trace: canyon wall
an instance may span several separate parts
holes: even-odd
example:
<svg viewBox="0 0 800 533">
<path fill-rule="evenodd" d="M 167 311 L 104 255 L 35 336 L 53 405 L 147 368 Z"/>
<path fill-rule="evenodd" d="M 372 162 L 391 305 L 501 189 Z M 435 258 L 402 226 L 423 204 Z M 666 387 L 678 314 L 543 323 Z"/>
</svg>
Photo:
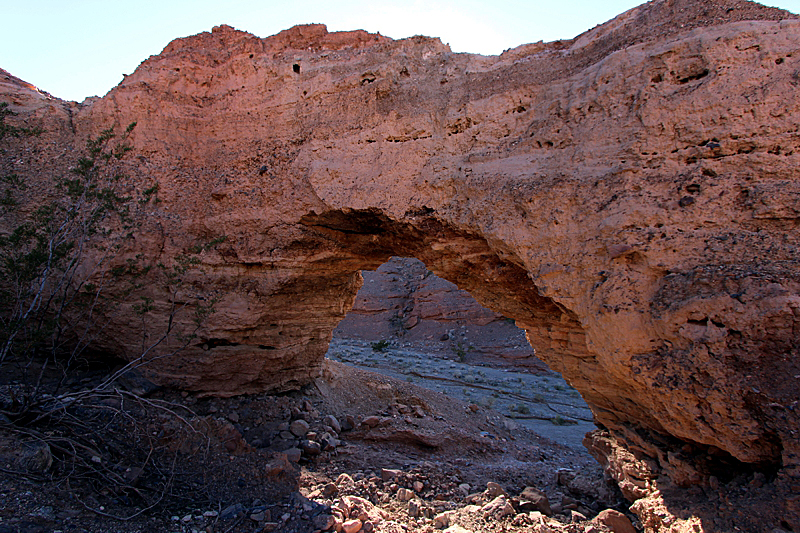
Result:
<svg viewBox="0 0 800 533">
<path fill-rule="evenodd" d="M 530 373 L 548 372 L 547 368 L 535 355 L 535 351 L 527 341 L 524 331 L 517 327 L 514 321 L 482 306 L 464 290 L 434 274 L 420 261 L 408 258 L 393 257 L 374 271 L 362 271 L 363 284 L 357 295 L 353 306 L 334 331 L 334 338 L 373 342 L 390 341 L 437 357 L 458 358 L 472 363 L 521 368 Z"/>
<path fill-rule="evenodd" d="M 296 27 L 264 39 L 224 26 L 173 42 L 146 62 L 103 98 L 65 103 L 6 74 L 0 78 L 0 100 L 9 102 L 20 123 L 43 126 L 45 134 L 6 145 L 6 165 L 30 177 L 66 172 L 87 138 L 107 127 L 137 122 L 126 171 L 131 192 L 158 185 L 158 203 L 148 204 L 146 222 L 127 242 L 119 260 L 134 257 L 168 264 L 191 247 L 225 238 L 224 243 L 203 250 L 185 275 L 186 291 L 214 298 L 216 309 L 184 350 L 149 365 L 153 378 L 164 384 L 220 395 L 295 388 L 315 377 L 333 329 L 353 303 L 364 269 L 375 269 L 392 255 L 418 258 L 436 273 L 524 328 L 536 354 L 580 391 L 602 426 L 659 472 L 686 486 L 733 469 L 752 468 L 800 485 L 798 423 L 800 296 L 800 21 L 789 13 L 739 1 L 698 2 L 659 0 L 639 7 L 570 41 L 524 45 L 494 57 L 453 53 L 437 39 L 418 37 L 397 41 L 363 32 L 329 33 L 320 25 Z M 108 318 L 104 347 L 131 358 L 140 353 L 142 330 L 126 309 Z M 175 306 L 175 294 L 153 277 L 144 289 L 164 321 Z M 787 498 L 788 513 L 800 503 Z"/>
</svg>

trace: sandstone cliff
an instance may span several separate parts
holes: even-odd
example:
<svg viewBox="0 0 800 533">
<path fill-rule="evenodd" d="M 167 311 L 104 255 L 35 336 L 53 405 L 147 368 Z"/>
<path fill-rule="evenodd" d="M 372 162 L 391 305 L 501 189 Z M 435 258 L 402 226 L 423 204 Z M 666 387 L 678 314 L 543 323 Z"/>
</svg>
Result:
<svg viewBox="0 0 800 533">
<path fill-rule="evenodd" d="M 422 352 L 499 366 L 515 366 L 533 373 L 547 372 L 547 368 L 535 355 L 524 334 L 511 320 L 480 305 L 465 291 L 430 272 L 424 264 L 414 259 L 394 257 L 374 271 L 363 271 L 364 282 L 356 297 L 352 308 L 334 330 L 334 337 L 374 341 L 391 340 L 415 346 Z"/>
<path fill-rule="evenodd" d="M 361 283 L 359 269 L 374 269 L 393 255 L 412 257 L 524 328 L 538 355 L 579 389 L 602 425 L 644 461 L 639 478 L 624 469 L 611 469 L 622 482 L 635 484 L 643 496 L 661 471 L 683 486 L 753 468 L 777 480 L 787 495 L 800 485 L 798 426 L 800 285 L 797 266 L 800 252 L 800 21 L 792 14 L 740 1 L 655 0 L 569 41 L 525 45 L 495 57 L 454 54 L 438 40 L 418 37 L 397 42 L 362 32 L 329 35 L 324 26 L 297 27 L 264 39 L 226 27 L 172 42 L 103 98 L 78 104 L 60 101 L 7 75 L 0 82 L 0 98 L 11 103 L 21 122 L 44 126 L 46 134 L 8 148 L 6 165 L 31 176 L 66 170 L 87 137 L 106 127 L 136 121 L 130 189 L 159 185 L 159 201 L 125 253 L 166 263 L 192 245 L 226 235 L 223 246 L 201 253 L 200 264 L 186 275 L 194 292 L 219 296 L 218 309 L 186 351 L 151 365 L 152 375 L 162 383 L 220 395 L 293 388 L 315 376 L 333 329 L 349 308 Z M 134 358 L 141 343 L 130 313 L 110 317 L 106 347 Z M 167 316 L 174 294 L 155 281 L 147 287 L 157 315 Z M 792 527 L 800 528 L 797 497 L 775 499 Z"/>
</svg>

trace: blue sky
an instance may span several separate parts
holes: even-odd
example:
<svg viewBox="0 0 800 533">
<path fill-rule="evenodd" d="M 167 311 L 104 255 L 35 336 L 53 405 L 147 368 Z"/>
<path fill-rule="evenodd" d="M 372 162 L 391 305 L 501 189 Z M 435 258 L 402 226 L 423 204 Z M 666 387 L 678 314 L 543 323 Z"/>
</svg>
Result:
<svg viewBox="0 0 800 533">
<path fill-rule="evenodd" d="M 476 0 L 408 0 L 404 1 L 330 0 L 140 0 L 133 2 L 117 0 L 1 0 L 4 23 L 0 36 L 0 67 L 48 92 L 63 99 L 80 101 L 89 96 L 105 94 L 150 55 L 158 54 L 172 39 L 210 30 L 214 25 L 227 24 L 264 38 L 299 23 L 325 23 L 330 31 L 364 29 L 398 39 L 418 34 L 439 37 L 455 51 L 492 55 L 524 43 L 570 38 L 639 4 L 641 0 L 496 0 L 491 2 Z M 769 0 L 765 2 L 800 14 L 800 0 Z"/>
</svg>

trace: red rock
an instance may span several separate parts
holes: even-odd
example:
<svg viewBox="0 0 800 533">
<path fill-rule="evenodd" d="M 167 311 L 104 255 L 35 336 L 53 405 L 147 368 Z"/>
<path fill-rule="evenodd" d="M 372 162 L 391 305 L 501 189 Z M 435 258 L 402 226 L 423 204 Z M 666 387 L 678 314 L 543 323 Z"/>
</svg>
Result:
<svg viewBox="0 0 800 533">
<path fill-rule="evenodd" d="M 158 185 L 158 203 L 141 204 L 143 223 L 107 267 L 123 266 L 138 257 L 151 267 L 123 308 L 96 309 L 104 334 L 95 348 L 133 360 L 141 355 L 142 322 L 132 305 L 151 297 L 150 334 L 169 323 L 176 301 L 189 304 L 171 323 L 190 345 L 176 353 L 178 336 L 147 353 L 154 360 L 142 369 L 154 383 L 218 396 L 296 389 L 316 378 L 333 329 L 353 303 L 364 269 L 375 269 L 393 255 L 419 258 L 435 274 L 470 292 L 480 304 L 516 321 L 541 358 L 579 390 L 615 443 L 656 459 L 634 463 L 666 473 L 684 485 L 692 480 L 692 456 L 665 449 L 667 441 L 703 448 L 760 468 L 793 469 L 800 465 L 799 415 L 790 407 L 800 394 L 800 368 L 796 352 L 800 305 L 798 208 L 800 153 L 795 134 L 799 118 L 800 21 L 786 12 L 743 2 L 651 1 L 571 40 L 522 46 L 495 57 L 455 54 L 437 39 L 419 37 L 396 41 L 363 32 L 330 33 L 321 25 L 297 27 L 265 39 L 224 27 L 175 41 L 146 61 L 105 97 L 78 104 L 58 100 L 0 72 L 0 95 L 18 115 L 7 119 L 46 130 L 41 136 L 15 143 L 5 138 L 3 163 L 31 185 L 24 202 L 34 203 L 50 194 L 49 178 L 67 176 L 87 138 L 112 125 L 138 124 L 131 138 L 133 156 L 119 162 L 127 194 Z M 158 263 L 171 270 L 192 250 L 199 249 L 176 294 Z M 213 300 L 216 309 L 195 332 L 194 310 Z M 620 242 L 633 247 L 613 258 L 608 252 Z M 123 295 L 131 280 L 106 285 Z M 446 313 L 434 304 L 419 319 Z M 637 475 L 618 474 L 635 485 Z"/>
<path fill-rule="evenodd" d="M 623 514 L 618 511 L 611 509 L 606 509 L 598 514 L 596 520 L 609 528 L 614 533 L 636 533 L 636 530 L 629 519 Z"/>
<path fill-rule="evenodd" d="M 372 428 L 378 426 L 381 421 L 381 417 L 380 417 L 373 415 L 374 416 L 369 416 L 364 418 L 362 421 L 362 425 Z"/>
<path fill-rule="evenodd" d="M 343 522 L 342 526 L 344 533 L 358 533 L 362 528 L 362 524 L 361 520 L 357 519 L 354 519 Z"/>
</svg>

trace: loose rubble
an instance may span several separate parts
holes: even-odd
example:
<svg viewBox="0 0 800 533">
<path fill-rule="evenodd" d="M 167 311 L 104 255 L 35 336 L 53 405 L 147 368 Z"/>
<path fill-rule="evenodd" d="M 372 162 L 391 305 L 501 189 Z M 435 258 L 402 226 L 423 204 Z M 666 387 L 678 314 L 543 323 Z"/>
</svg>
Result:
<svg viewBox="0 0 800 533">
<path fill-rule="evenodd" d="M 588 455 L 551 443 L 522 428 L 509 433 L 496 413 L 483 407 L 473 411 L 454 400 L 410 384 L 329 361 L 324 378 L 300 392 L 282 396 L 257 395 L 222 399 L 183 395 L 164 390 L 153 393 L 150 401 L 182 402 L 191 413 L 186 420 L 205 432 L 200 440 L 209 446 L 208 464 L 189 452 L 177 472 L 184 479 L 194 479 L 193 501 L 173 501 L 136 521 L 107 523 L 101 531 L 209 532 L 364 533 L 544 531 L 545 526 L 575 533 L 588 523 L 598 531 L 610 531 L 607 520 L 619 518 L 606 512 L 606 523 L 591 520 L 610 506 L 624 514 L 626 508 L 619 492 L 601 501 L 596 494 L 614 493 L 598 466 Z M 76 492 L 70 497 L 47 497 L 45 492 L 26 490 L 24 481 L 0 477 L 0 493 L 11 515 L 0 514 L 0 532 L 15 531 L 26 519 L 49 531 L 68 518 L 73 524 L 85 524 L 97 518 L 80 501 L 115 517 L 130 514 L 130 507 L 118 498 Z M 46 447 L 21 447 L 17 461 L 37 471 L 52 469 Z M 587 486 L 603 485 L 593 496 L 576 492 L 558 480 L 573 482 L 587 472 Z M 0 453 L 4 462 L 13 445 L 0 430 Z M 131 468 L 126 475 L 133 481 L 147 476 Z M 179 441 L 164 440 L 170 447 Z"/>
</svg>

